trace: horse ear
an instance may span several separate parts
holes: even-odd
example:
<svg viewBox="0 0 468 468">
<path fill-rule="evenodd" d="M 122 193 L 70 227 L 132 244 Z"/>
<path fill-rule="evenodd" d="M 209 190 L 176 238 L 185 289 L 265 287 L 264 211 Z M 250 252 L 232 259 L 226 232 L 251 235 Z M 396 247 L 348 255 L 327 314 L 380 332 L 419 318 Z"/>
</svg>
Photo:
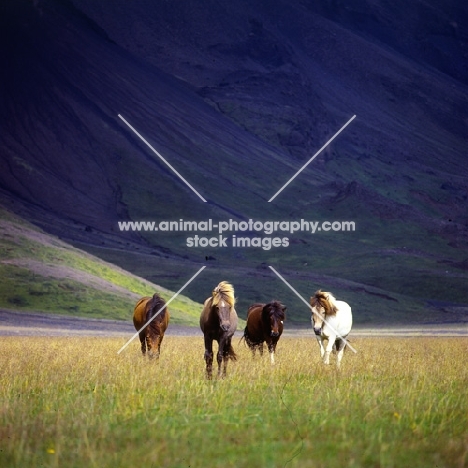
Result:
<svg viewBox="0 0 468 468">
<path fill-rule="evenodd" d="M 286 306 L 282 306 L 283 313 L 284 312 L 288 309 L 287 308 Z"/>
</svg>

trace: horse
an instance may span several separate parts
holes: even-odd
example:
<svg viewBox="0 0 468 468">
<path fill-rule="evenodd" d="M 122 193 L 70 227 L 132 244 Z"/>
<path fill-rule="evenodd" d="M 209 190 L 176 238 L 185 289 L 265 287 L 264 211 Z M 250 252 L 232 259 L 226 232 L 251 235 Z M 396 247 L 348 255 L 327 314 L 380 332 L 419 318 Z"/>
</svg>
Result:
<svg viewBox="0 0 468 468">
<path fill-rule="evenodd" d="M 311 318 L 313 329 L 320 347 L 320 351 L 324 364 L 329 364 L 330 354 L 332 349 L 337 351 L 337 360 L 336 364 L 339 369 L 345 348 L 347 344 L 346 338 L 352 327 L 352 314 L 351 307 L 345 302 L 336 300 L 334 296 L 329 292 L 325 292 L 318 290 L 310 299 L 310 303 L 312 314 Z M 328 341 L 326 348 L 323 346 L 324 341 Z"/>
<path fill-rule="evenodd" d="M 213 291 L 211 296 L 205 300 L 203 309 L 200 318 L 200 327 L 204 335 L 205 352 L 204 357 L 206 364 L 206 378 L 212 379 L 213 347 L 213 340 L 218 341 L 218 351 L 217 355 L 218 371 L 218 377 L 226 377 L 227 364 L 229 359 L 234 361 L 238 360 L 231 343 L 232 337 L 237 329 L 238 318 L 235 307 L 234 287 L 226 281 L 221 281 Z"/>
<path fill-rule="evenodd" d="M 164 335 L 169 323 L 170 315 L 165 302 L 156 292 L 152 297 L 146 296 L 140 299 L 136 304 L 134 309 L 133 322 L 136 330 L 139 331 L 139 337 L 141 344 L 141 350 L 144 357 L 148 351 L 149 358 L 159 358 L 161 345 Z"/>
<path fill-rule="evenodd" d="M 285 319 L 285 315 L 286 307 L 282 305 L 279 301 L 273 301 L 267 304 L 259 303 L 251 305 L 248 310 L 246 326 L 244 330 L 243 338 L 251 350 L 254 356 L 257 348 L 262 356 L 263 354 L 263 343 L 266 342 L 270 355 L 271 365 L 275 364 L 275 352 L 277 343 L 283 331 L 283 323 Z"/>
</svg>

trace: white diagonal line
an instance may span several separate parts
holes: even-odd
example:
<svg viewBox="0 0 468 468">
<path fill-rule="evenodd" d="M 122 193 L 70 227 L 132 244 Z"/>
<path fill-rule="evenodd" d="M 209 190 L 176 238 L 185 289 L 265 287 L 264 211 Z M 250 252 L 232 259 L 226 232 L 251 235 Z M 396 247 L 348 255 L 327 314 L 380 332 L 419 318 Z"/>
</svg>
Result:
<svg viewBox="0 0 468 468">
<path fill-rule="evenodd" d="M 277 276 L 279 278 L 292 290 L 301 301 L 305 303 L 307 307 L 311 308 L 310 304 L 291 286 L 272 266 L 268 266 Z M 331 329 L 334 333 L 342 339 L 351 350 L 355 353 L 358 353 L 345 338 L 340 336 L 340 335 L 325 319 L 321 314 L 317 313 L 317 314 Z"/>
<path fill-rule="evenodd" d="M 193 186 L 173 167 L 151 144 L 131 125 L 125 119 L 122 115 L 118 114 L 118 116 L 137 136 L 157 155 L 176 175 L 196 194 L 203 202 L 207 202 Z"/>
<path fill-rule="evenodd" d="M 119 354 L 140 334 L 139 333 L 143 330 L 161 313 L 164 308 L 168 305 L 188 286 L 207 266 L 203 266 L 175 293 L 157 313 L 139 330 L 132 336 L 132 338 L 116 353 Z"/>
<path fill-rule="evenodd" d="M 318 156 L 337 136 L 356 118 L 355 114 L 344 126 L 317 151 L 312 158 L 307 161 L 286 183 L 267 201 L 270 202 L 276 198 L 299 174 L 314 160 L 316 156 Z"/>
</svg>

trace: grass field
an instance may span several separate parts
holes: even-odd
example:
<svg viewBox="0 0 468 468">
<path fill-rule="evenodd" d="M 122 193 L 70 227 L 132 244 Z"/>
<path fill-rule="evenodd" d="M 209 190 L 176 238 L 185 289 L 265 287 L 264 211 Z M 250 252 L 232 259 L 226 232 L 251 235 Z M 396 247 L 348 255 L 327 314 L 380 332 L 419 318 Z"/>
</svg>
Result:
<svg viewBox="0 0 468 468">
<path fill-rule="evenodd" d="M 5 467 L 243 467 L 465 467 L 468 462 L 468 369 L 466 365 L 467 338 L 355 338 L 352 343 L 359 353 L 346 352 L 341 371 L 320 364 L 317 345 L 312 337 L 299 338 L 283 337 L 278 344 L 276 366 L 271 366 L 267 355 L 253 361 L 248 349 L 234 341 L 239 360 L 229 363 L 227 379 L 208 381 L 204 379 L 203 341 L 201 337 L 170 337 L 165 338 L 159 363 L 144 360 L 135 341 L 118 356 L 117 351 L 125 343 L 124 339 L 0 337 L 0 386 L 1 404 L 0 427 L 0 466 Z"/>
</svg>

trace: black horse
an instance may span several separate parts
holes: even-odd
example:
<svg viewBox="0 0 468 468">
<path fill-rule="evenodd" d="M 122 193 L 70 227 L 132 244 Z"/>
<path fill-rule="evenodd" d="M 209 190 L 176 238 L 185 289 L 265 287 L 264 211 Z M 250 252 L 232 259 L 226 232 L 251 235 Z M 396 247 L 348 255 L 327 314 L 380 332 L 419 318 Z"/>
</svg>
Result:
<svg viewBox="0 0 468 468">
<path fill-rule="evenodd" d="M 273 301 L 267 304 L 259 303 L 251 305 L 248 310 L 246 326 L 244 330 L 244 338 L 247 344 L 252 351 L 254 356 L 257 348 L 262 356 L 263 353 L 263 343 L 266 342 L 270 353 L 271 363 L 275 364 L 275 352 L 277 343 L 283 331 L 283 323 L 285 319 L 285 315 L 286 307 L 282 305 L 279 301 Z"/>
<path fill-rule="evenodd" d="M 218 369 L 218 376 L 226 376 L 227 363 L 229 359 L 236 360 L 237 358 L 231 343 L 232 338 L 237 328 L 238 317 L 234 307 L 235 303 L 234 292 L 233 286 L 223 280 L 212 292 L 212 297 L 206 299 L 200 319 L 200 328 L 204 334 L 205 350 L 204 356 L 206 363 L 206 375 L 208 379 L 212 379 L 213 347 L 213 340 L 218 341 L 218 351 L 217 355 Z M 223 361 L 223 367 L 220 365 Z"/>
</svg>

